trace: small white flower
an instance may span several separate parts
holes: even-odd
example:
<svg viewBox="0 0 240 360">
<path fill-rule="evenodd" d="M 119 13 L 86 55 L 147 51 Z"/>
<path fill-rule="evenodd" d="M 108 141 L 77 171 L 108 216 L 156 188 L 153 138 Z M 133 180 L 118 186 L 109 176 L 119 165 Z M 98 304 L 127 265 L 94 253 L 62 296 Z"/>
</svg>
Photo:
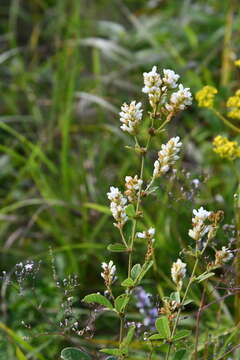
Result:
<svg viewBox="0 0 240 360">
<path fill-rule="evenodd" d="M 110 206 L 111 211 L 113 216 L 117 222 L 118 226 L 123 226 L 124 224 L 128 219 L 128 218 L 125 211 L 126 207 L 127 200 L 122 194 L 117 187 L 110 186 L 110 192 L 107 193 L 108 199 L 111 201 Z"/>
<path fill-rule="evenodd" d="M 125 184 L 126 190 L 124 194 L 128 197 L 129 202 L 133 202 L 136 201 L 139 194 L 139 190 L 140 190 L 143 183 L 143 181 L 137 177 L 139 176 L 137 175 L 133 176 L 135 177 L 127 176 L 125 178 Z"/>
<path fill-rule="evenodd" d="M 182 84 L 180 84 L 177 92 L 172 93 L 171 98 L 170 96 L 170 101 L 169 103 L 165 105 L 167 110 L 170 112 L 174 111 L 176 112 L 180 110 L 184 110 L 186 107 L 187 106 L 192 104 L 192 96 L 189 88 L 184 88 Z"/>
<path fill-rule="evenodd" d="M 145 239 L 152 240 L 153 243 L 156 240 L 153 238 L 155 234 L 155 229 L 153 228 L 149 228 L 147 231 L 139 232 L 135 235 L 139 238 Z"/>
<path fill-rule="evenodd" d="M 197 241 L 201 240 L 206 234 L 210 232 L 210 231 L 213 227 L 209 224 L 205 224 L 204 221 L 206 221 L 209 217 L 211 214 L 212 213 L 206 210 L 202 207 L 201 206 L 198 210 L 194 209 L 193 212 L 194 217 L 192 217 L 192 219 L 193 229 L 190 229 L 188 233 L 190 237 Z"/>
<path fill-rule="evenodd" d="M 142 105 L 141 102 L 136 103 L 136 101 L 132 101 L 129 105 L 125 103 L 123 104 L 121 108 L 121 112 L 119 113 L 120 117 L 120 122 L 124 123 L 120 127 L 122 130 L 132 134 L 136 133 L 138 125 L 140 122 L 142 118 L 142 114 L 143 110 L 141 108 Z"/>
<path fill-rule="evenodd" d="M 227 262 L 231 260 L 233 257 L 234 256 L 231 250 L 224 246 L 223 245 L 222 249 L 217 251 L 215 255 L 215 265 L 222 265 L 222 264 Z"/>
<path fill-rule="evenodd" d="M 112 260 L 110 260 L 108 264 L 104 262 L 101 265 L 102 269 L 104 270 L 101 274 L 101 275 L 104 280 L 106 284 L 110 286 L 113 281 L 115 280 L 116 270 L 116 266 L 114 264 Z"/>
<path fill-rule="evenodd" d="M 177 135 L 177 137 L 172 138 L 166 143 L 168 144 L 162 144 L 161 149 L 158 153 L 158 158 L 159 159 L 154 162 L 154 168 L 153 175 L 154 177 L 158 177 L 162 174 L 166 173 L 170 168 L 179 158 L 178 154 L 182 145 L 181 141 L 180 143 L 180 139 Z"/>
<path fill-rule="evenodd" d="M 34 263 L 26 263 L 28 264 L 24 264 L 26 265 L 24 266 L 26 271 L 31 271 L 33 269 L 34 265 Z"/>
<path fill-rule="evenodd" d="M 177 81 L 181 77 L 172 70 L 168 69 L 163 69 L 164 76 L 162 80 L 163 84 L 171 88 L 176 88 L 177 86 Z"/>
<path fill-rule="evenodd" d="M 181 259 L 178 259 L 177 261 L 173 263 L 171 270 L 171 275 L 173 280 L 177 285 L 177 286 L 181 287 L 182 285 L 182 281 L 186 274 L 186 264 L 181 261 Z"/>
<path fill-rule="evenodd" d="M 193 215 L 196 216 L 192 218 L 193 223 L 196 222 L 200 221 L 198 220 L 205 221 L 211 214 L 212 213 L 206 210 L 202 207 L 201 206 L 198 210 L 194 209 L 193 211 Z"/>
<path fill-rule="evenodd" d="M 146 85 L 142 88 L 142 92 L 145 93 L 153 93 L 159 90 L 160 87 L 162 83 L 162 80 L 159 73 L 157 73 L 157 67 L 155 66 L 154 65 L 152 69 L 149 73 L 145 72 L 143 73 L 144 81 L 144 85 Z"/>
</svg>

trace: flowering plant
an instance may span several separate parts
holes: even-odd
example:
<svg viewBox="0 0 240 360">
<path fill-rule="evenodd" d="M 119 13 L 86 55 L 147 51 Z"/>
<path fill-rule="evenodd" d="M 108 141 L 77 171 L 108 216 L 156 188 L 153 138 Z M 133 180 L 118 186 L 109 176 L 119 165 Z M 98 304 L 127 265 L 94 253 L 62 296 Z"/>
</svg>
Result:
<svg viewBox="0 0 240 360">
<path fill-rule="evenodd" d="M 174 292 L 154 302 L 142 287 L 143 280 L 153 265 L 154 250 L 158 235 L 154 227 L 147 227 L 143 230 L 140 226 L 145 220 L 143 204 L 146 198 L 156 191 L 156 186 L 161 178 L 172 172 L 177 171 L 174 167 L 179 159 L 181 150 L 183 145 L 178 136 L 169 139 L 166 143 L 161 145 L 153 164 L 151 177 L 147 178 L 144 170 L 153 138 L 166 131 L 168 124 L 175 115 L 184 110 L 192 103 L 192 96 L 189 88 L 184 88 L 182 84 L 178 84 L 180 76 L 173 71 L 164 69 L 162 75 L 156 71 L 158 67 L 154 66 L 151 71 L 143 73 L 144 85 L 142 92 L 148 96 L 150 108 L 149 116 L 144 119 L 142 106 L 141 102 L 133 101 L 129 104 L 124 103 L 121 108 L 120 117 L 121 129 L 133 138 L 135 145 L 127 148 L 136 152 L 140 159 L 140 169 L 138 174 L 125 176 L 125 190 L 111 186 L 107 196 L 110 202 L 110 209 L 114 220 L 113 224 L 119 233 L 119 242 L 107 246 L 110 252 L 123 253 L 127 259 L 127 268 L 125 278 L 121 283 L 121 291 L 117 285 L 117 267 L 112 260 L 102 263 L 102 270 L 101 274 L 106 288 L 103 294 L 97 292 L 84 297 L 83 302 L 115 314 L 119 319 L 118 341 L 115 347 L 100 348 L 100 352 L 111 356 L 107 359 L 134 359 L 136 355 L 133 344 L 135 335 L 139 339 L 145 352 L 148 353 L 148 359 L 193 359 L 203 359 L 203 347 L 199 332 L 199 322 L 195 329 L 195 340 L 192 336 L 194 326 L 185 326 L 183 313 L 192 301 L 189 296 L 192 285 L 201 283 L 206 293 L 208 279 L 215 277 L 215 271 L 233 258 L 233 251 L 224 245 L 220 250 L 215 246 L 214 239 L 223 217 L 223 211 L 212 212 L 206 210 L 202 207 L 193 210 L 192 225 L 188 232 L 189 238 L 189 245 L 188 249 L 183 249 L 169 271 L 173 282 Z M 74 359 L 68 355 L 72 351 L 76 351 L 76 359 L 91 359 L 90 355 L 77 349 L 63 349 L 62 359 Z M 142 242 L 145 246 L 145 256 L 142 263 L 134 263 L 134 255 L 137 250 L 137 240 Z M 143 317 L 142 321 L 129 321 L 129 305 L 133 303 Z M 148 123 L 148 132 L 146 144 L 141 144 L 139 135 L 143 129 L 143 122 Z M 216 352 L 215 344 L 209 351 L 213 357 Z M 206 252 L 210 249 L 211 258 L 205 258 Z M 208 96 L 208 104 L 212 102 L 212 97 Z M 194 303 L 199 304 L 199 300 L 195 298 Z M 198 322 L 200 316 L 198 311 Z"/>
</svg>

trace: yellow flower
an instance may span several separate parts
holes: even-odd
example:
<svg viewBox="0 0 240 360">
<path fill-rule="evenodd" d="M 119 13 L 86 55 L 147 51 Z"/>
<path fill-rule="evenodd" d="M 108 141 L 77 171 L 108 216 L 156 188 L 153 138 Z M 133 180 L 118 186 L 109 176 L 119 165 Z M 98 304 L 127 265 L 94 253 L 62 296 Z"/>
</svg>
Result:
<svg viewBox="0 0 240 360">
<path fill-rule="evenodd" d="M 235 66 L 240 67 L 240 59 L 238 59 L 234 62 Z"/>
<path fill-rule="evenodd" d="M 240 119 L 240 89 L 239 89 L 235 92 L 234 96 L 229 97 L 229 98 L 227 101 L 226 105 L 228 108 L 232 108 L 231 111 L 228 112 L 228 117 L 235 119 Z"/>
<path fill-rule="evenodd" d="M 213 148 L 214 152 L 218 154 L 220 157 L 230 159 L 228 160 L 233 160 L 239 157 L 240 157 L 240 147 L 236 141 L 230 141 L 225 137 L 219 135 L 215 137 L 213 141 Z"/>
<path fill-rule="evenodd" d="M 198 106 L 201 107 L 212 108 L 213 106 L 214 98 L 218 91 L 217 90 L 215 87 L 207 85 L 208 86 L 205 86 L 200 90 L 196 93 L 196 99 L 198 102 Z"/>
</svg>

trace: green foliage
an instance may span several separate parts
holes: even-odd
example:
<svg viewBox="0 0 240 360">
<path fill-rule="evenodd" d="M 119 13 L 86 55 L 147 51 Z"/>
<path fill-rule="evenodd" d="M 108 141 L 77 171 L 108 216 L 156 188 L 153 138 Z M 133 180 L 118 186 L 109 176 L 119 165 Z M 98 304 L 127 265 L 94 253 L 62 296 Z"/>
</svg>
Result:
<svg viewBox="0 0 240 360">
<path fill-rule="evenodd" d="M 169 324 L 168 318 L 165 316 L 161 316 L 163 317 L 158 318 L 155 323 L 156 328 L 159 334 L 162 338 L 168 339 L 170 337 L 171 333 L 170 329 Z"/>
<path fill-rule="evenodd" d="M 76 348 L 70 347 L 63 349 L 61 353 L 61 358 L 64 360 L 89 360 L 92 358 L 89 355 Z"/>
<path fill-rule="evenodd" d="M 220 89 L 216 105 L 220 111 L 227 98 L 238 87 L 239 70 L 234 67 L 232 59 L 240 53 L 238 34 L 240 18 L 233 1 L 135 1 L 116 2 L 108 0 L 85 2 L 77 0 L 38 0 L 32 1 L 2 0 L 1 5 L 1 37 L 0 74 L 1 78 L 0 151 L 0 196 L 1 200 L 0 217 L 1 272 L 14 273 L 16 264 L 29 259 L 42 260 L 43 264 L 33 283 L 26 281 L 23 293 L 19 296 L 18 282 L 1 284 L 1 330 L 0 359 L 25 358 L 56 359 L 72 329 L 59 327 L 64 311 L 61 306 L 65 301 L 63 288 L 54 285 L 71 274 L 78 274 L 80 287 L 76 294 L 73 307 L 82 326 L 86 324 L 89 313 L 87 305 L 99 304 L 113 311 L 113 306 L 107 297 L 97 296 L 96 291 L 103 293 L 103 281 L 100 282 L 100 262 L 109 257 L 121 259 L 117 265 L 119 285 L 126 277 L 126 247 L 120 241 L 117 232 L 111 226 L 109 205 L 106 196 L 110 183 L 118 186 L 125 176 L 135 171 L 137 163 L 135 151 L 124 150 L 124 145 L 129 145 L 127 138 L 119 129 L 118 113 L 123 102 L 138 97 L 142 86 L 140 74 L 150 69 L 155 62 L 165 68 L 172 68 L 184 76 L 184 80 L 194 93 L 207 83 Z M 169 279 L 169 266 L 177 258 L 180 247 L 188 247 L 187 231 L 191 222 L 189 215 L 192 209 L 202 203 L 212 210 L 220 207 L 225 213 L 224 224 L 230 226 L 228 230 L 221 231 L 217 240 L 219 245 L 234 235 L 229 230 L 234 224 L 237 197 L 238 167 L 217 157 L 212 150 L 211 141 L 218 134 L 228 135 L 232 140 L 234 134 L 224 126 L 215 115 L 193 105 L 185 116 L 179 115 L 169 126 L 168 132 L 163 132 L 153 138 L 154 147 L 158 149 L 162 141 L 178 131 L 186 149 L 183 161 L 188 172 L 180 174 L 177 180 L 165 179 L 154 188 L 155 192 L 144 206 L 147 226 L 156 226 L 155 254 L 153 263 L 144 264 L 144 243 L 137 238 L 136 244 L 138 248 L 130 276 L 136 285 L 143 284 L 146 290 L 163 298 L 175 289 Z M 215 275 L 197 273 L 194 285 L 183 304 L 190 313 L 195 315 L 204 289 L 207 295 L 206 301 L 212 304 L 201 316 L 199 358 L 214 357 L 213 351 L 222 356 L 238 340 L 239 302 L 236 295 L 208 286 L 208 281 L 219 282 L 222 274 L 218 269 Z M 96 321 L 96 338 L 103 348 L 105 339 L 116 340 L 112 328 L 117 327 L 116 312 L 108 312 L 106 318 L 99 316 Z M 128 303 L 128 297 L 123 293 L 115 299 L 114 308 L 120 313 Z M 129 321 L 141 321 L 133 303 L 129 302 Z M 146 358 L 145 346 L 138 345 L 136 358 Z M 190 315 L 186 322 L 194 337 L 196 324 Z M 173 356 L 174 360 L 186 359 L 185 350 L 178 350 Z M 154 154 L 150 154 L 145 173 L 151 174 Z M 80 304 L 79 298 L 85 293 L 94 293 L 87 300 L 85 305 Z M 134 219 L 135 209 L 131 204 L 127 209 L 128 216 Z M 91 353 L 95 354 L 97 345 L 87 341 Z M 158 359 L 165 352 L 165 344 L 160 343 Z M 190 181 L 200 179 L 200 187 L 196 190 Z M 75 336 L 76 346 L 82 347 L 82 338 Z M 179 303 L 179 293 L 169 297 Z M 140 219 L 138 232 L 145 226 Z M 224 277 L 224 286 L 229 285 L 229 279 Z M 240 356 L 238 348 L 234 354 L 237 360 Z M 217 321 L 216 308 L 220 309 Z M 23 319 L 27 326 L 20 326 Z M 36 283 L 37 291 L 31 291 Z M 213 332 L 212 340 L 207 336 Z M 151 268 L 152 281 L 148 272 Z"/>
<path fill-rule="evenodd" d="M 87 303 L 94 303 L 102 305 L 108 308 L 109 309 L 113 309 L 113 307 L 109 300 L 104 296 L 100 294 L 96 293 L 95 294 L 91 294 L 84 297 L 82 301 L 86 302 Z"/>
</svg>

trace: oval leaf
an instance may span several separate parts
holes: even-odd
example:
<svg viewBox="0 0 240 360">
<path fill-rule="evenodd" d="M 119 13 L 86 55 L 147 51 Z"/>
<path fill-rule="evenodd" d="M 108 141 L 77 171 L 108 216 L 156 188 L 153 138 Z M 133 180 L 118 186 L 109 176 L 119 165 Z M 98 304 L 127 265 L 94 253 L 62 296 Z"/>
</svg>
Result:
<svg viewBox="0 0 240 360">
<path fill-rule="evenodd" d="M 154 334 L 149 337 L 148 339 L 151 340 L 160 340 L 164 338 L 165 337 L 161 336 L 158 332 L 158 334 Z"/>
<path fill-rule="evenodd" d="M 130 287 L 134 286 L 134 281 L 130 278 L 128 278 L 124 280 L 121 284 L 123 287 Z"/>
<path fill-rule="evenodd" d="M 91 360 L 91 357 L 87 354 L 76 348 L 70 347 L 63 349 L 61 353 L 61 359 L 66 360 Z"/>
<path fill-rule="evenodd" d="M 163 317 L 158 318 L 155 323 L 156 328 L 160 335 L 164 337 L 162 338 L 169 338 L 171 334 L 169 324 L 168 318 L 165 316 L 161 316 Z"/>
<path fill-rule="evenodd" d="M 124 311 L 124 309 L 129 301 L 129 295 L 125 294 L 122 294 L 116 298 L 114 304 L 116 311 L 120 313 Z"/>
<path fill-rule="evenodd" d="M 139 264 L 135 264 L 131 270 L 131 276 L 133 280 L 137 280 L 136 279 L 140 273 L 141 271 L 141 265 Z"/>
<path fill-rule="evenodd" d="M 91 294 L 84 297 L 83 301 L 87 303 L 96 303 L 104 306 L 110 309 L 113 309 L 113 307 L 109 300 L 104 296 L 100 294 L 96 293 L 92 294 Z"/>
<path fill-rule="evenodd" d="M 102 349 L 99 351 L 110 355 L 112 355 L 121 356 L 122 354 L 122 352 L 117 348 L 113 349 L 106 348 Z"/>
<path fill-rule="evenodd" d="M 199 283 L 215 275 L 215 273 L 211 272 L 207 274 L 203 274 L 197 277 L 196 279 Z"/>
<path fill-rule="evenodd" d="M 173 338 L 174 341 L 177 341 L 182 339 L 191 335 L 191 331 L 189 330 L 180 330 L 180 332 L 179 330 Z"/>
<path fill-rule="evenodd" d="M 117 244 L 112 244 L 108 245 L 107 249 L 112 252 L 126 252 L 127 250 L 126 246 L 120 243 L 115 243 Z"/>
</svg>

